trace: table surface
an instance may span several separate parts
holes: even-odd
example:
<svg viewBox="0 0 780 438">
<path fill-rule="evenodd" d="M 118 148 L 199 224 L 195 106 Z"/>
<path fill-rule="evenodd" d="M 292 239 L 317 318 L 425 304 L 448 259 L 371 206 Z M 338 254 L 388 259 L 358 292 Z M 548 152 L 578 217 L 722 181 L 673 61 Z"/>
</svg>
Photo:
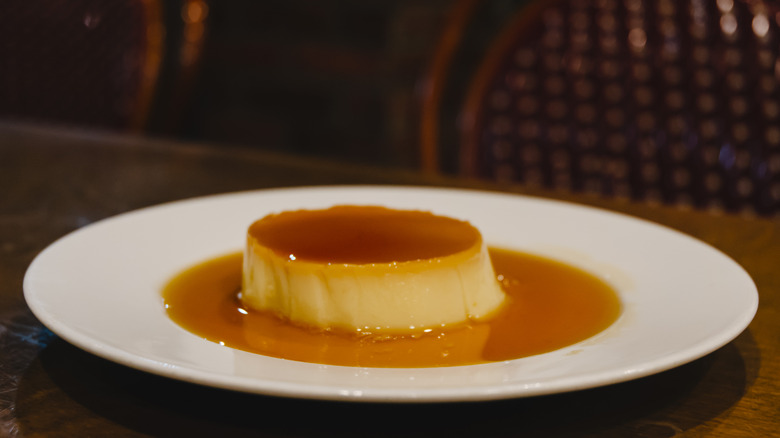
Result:
<svg viewBox="0 0 780 438">
<path fill-rule="evenodd" d="M 183 144 L 179 142 L 87 132 L 48 130 L 0 123 L 0 436 L 367 436 L 552 436 L 645 437 L 696 436 L 751 437 L 780 435 L 780 220 L 724 215 L 580 195 L 418 174 L 412 171 L 374 168 L 216 145 Z M 758 286 L 761 306 L 749 328 L 728 345 L 698 360 L 663 373 L 622 384 L 557 395 L 491 402 L 405 405 L 313 401 L 244 394 L 194 385 L 140 372 L 85 353 L 55 336 L 34 318 L 23 300 L 22 281 L 26 268 L 39 251 L 64 234 L 98 220 L 141 207 L 196 196 L 251 189 L 328 184 L 387 184 L 464 187 L 548 197 L 596 206 L 645 218 L 688 233 L 724 251 L 747 270 Z"/>
</svg>

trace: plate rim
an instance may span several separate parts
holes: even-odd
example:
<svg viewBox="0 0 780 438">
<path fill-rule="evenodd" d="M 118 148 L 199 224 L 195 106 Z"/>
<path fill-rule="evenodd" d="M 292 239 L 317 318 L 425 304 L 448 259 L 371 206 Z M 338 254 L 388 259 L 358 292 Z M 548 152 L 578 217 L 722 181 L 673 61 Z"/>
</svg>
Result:
<svg viewBox="0 0 780 438">
<path fill-rule="evenodd" d="M 63 339 L 81 349 L 104 359 L 145 372 L 201 385 L 241 392 L 306 399 L 367 402 L 435 402 L 476 401 L 528 397 L 581 390 L 619 383 L 659 373 L 698 359 L 726 345 L 748 328 L 758 308 L 758 291 L 748 272 L 730 256 L 719 249 L 693 236 L 647 219 L 571 201 L 553 199 L 528 195 L 468 188 L 402 185 L 327 185 L 323 186 L 299 186 L 240 191 L 192 197 L 139 208 L 105 218 L 61 236 L 36 255 L 28 267 L 23 280 L 24 297 L 30 310 L 41 323 Z M 105 226 L 113 221 L 167 208 L 176 208 L 184 204 L 226 199 L 230 197 L 259 196 L 271 193 L 331 192 L 344 191 L 399 191 L 465 193 L 474 195 L 517 199 L 551 205 L 561 205 L 568 208 L 616 217 L 653 227 L 694 244 L 701 245 L 727 259 L 749 279 L 752 287 L 751 302 L 746 306 L 738 323 L 732 325 L 731 330 L 722 332 L 717 339 L 713 337 L 694 354 L 688 353 L 672 359 L 662 360 L 617 376 L 607 371 L 601 373 L 611 378 L 591 373 L 588 378 L 574 378 L 575 382 L 559 382 L 536 388 L 518 388 L 528 384 L 506 385 L 498 389 L 495 385 L 474 388 L 466 396 L 460 388 L 444 388 L 426 389 L 421 392 L 409 392 L 409 388 L 367 388 L 363 390 L 341 390 L 328 386 L 313 387 L 304 383 L 265 381 L 248 382 L 241 378 L 216 375 L 212 372 L 165 364 L 148 357 L 142 357 L 113 346 L 87 339 L 74 328 L 50 313 L 39 302 L 33 287 L 32 276 L 54 247 L 69 239 L 78 239 L 82 233 L 89 233 L 96 225 Z M 465 365 L 469 368 L 491 366 L 495 364 Z M 333 368 L 364 368 L 327 366 Z M 265 358 L 280 361 L 284 359 Z"/>
</svg>

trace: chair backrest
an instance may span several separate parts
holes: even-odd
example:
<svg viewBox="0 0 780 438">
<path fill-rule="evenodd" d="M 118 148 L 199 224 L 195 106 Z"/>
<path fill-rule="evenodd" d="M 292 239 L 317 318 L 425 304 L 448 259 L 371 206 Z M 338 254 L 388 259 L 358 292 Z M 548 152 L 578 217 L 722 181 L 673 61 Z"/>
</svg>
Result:
<svg viewBox="0 0 780 438">
<path fill-rule="evenodd" d="M 456 131 L 456 136 L 423 137 L 423 162 L 427 167 L 487 179 L 519 181 L 528 184 L 725 211 L 751 211 L 770 216 L 780 211 L 780 5 L 770 1 L 708 0 L 565 0 L 529 2 L 520 6 L 499 35 L 482 52 L 483 56 L 468 79 L 460 84 L 464 91 L 449 119 L 439 107 L 439 119 L 423 120 L 423 130 Z M 448 71 L 459 68 L 454 55 Z M 464 31 L 461 44 L 469 37 Z M 430 81 L 450 79 L 443 76 Z"/>
<path fill-rule="evenodd" d="M 163 53 L 164 30 L 159 0 L 118 1 L 114 0 L 77 0 L 61 1 L 3 0 L 0 6 L 0 118 L 74 125 L 85 125 L 128 130 L 139 129 L 144 125 L 157 81 Z"/>
</svg>

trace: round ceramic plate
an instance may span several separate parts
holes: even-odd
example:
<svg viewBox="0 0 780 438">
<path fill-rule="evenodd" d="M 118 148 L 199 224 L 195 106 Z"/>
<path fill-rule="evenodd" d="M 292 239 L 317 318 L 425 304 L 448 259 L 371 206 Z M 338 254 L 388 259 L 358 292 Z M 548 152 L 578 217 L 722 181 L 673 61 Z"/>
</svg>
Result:
<svg viewBox="0 0 780 438">
<path fill-rule="evenodd" d="M 23 284 L 27 302 L 40 321 L 65 340 L 96 355 L 138 369 L 176 379 L 245 392 L 315 399 L 408 402 L 481 400 L 531 396 L 577 390 L 631 380 L 675 367 L 703 356 L 728 343 L 746 328 L 757 310 L 758 294 L 750 277 L 738 264 L 717 250 L 686 235 L 642 220 L 587 207 L 530 197 L 465 190 L 382 186 L 352 186 L 262 190 L 186 200 L 130 212 L 90 225 L 61 238 L 39 254 L 28 270 Z M 621 316 L 611 327 L 590 339 L 553 352 L 510 361 L 459 367 L 396 369 L 331 366 L 282 360 L 236 350 L 204 340 L 178 326 L 165 315 L 160 291 L 172 276 L 198 262 L 242 249 L 248 224 L 269 213 L 302 208 L 322 208 L 338 204 L 375 205 L 409 209 L 421 209 L 470 221 L 482 231 L 486 243 L 554 258 L 589 271 L 617 289 L 624 308 Z"/>
</svg>

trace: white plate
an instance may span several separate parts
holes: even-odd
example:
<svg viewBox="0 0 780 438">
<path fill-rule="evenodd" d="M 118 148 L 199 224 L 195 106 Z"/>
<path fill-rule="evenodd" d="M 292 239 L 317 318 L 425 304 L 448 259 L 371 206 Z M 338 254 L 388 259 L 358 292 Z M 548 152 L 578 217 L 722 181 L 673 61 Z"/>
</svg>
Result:
<svg viewBox="0 0 780 438">
<path fill-rule="evenodd" d="M 352 186 L 266 190 L 192 199 L 126 213 L 80 229 L 52 244 L 33 261 L 24 280 L 25 297 L 33 313 L 52 331 L 78 347 L 109 360 L 171 378 L 245 392 L 318 399 L 407 402 L 479 400 L 522 397 L 570 391 L 626 381 L 666 370 L 706 355 L 731 341 L 748 326 L 757 309 L 758 295 L 750 276 L 730 258 L 704 243 L 670 229 L 622 215 L 566 203 L 513 195 L 448 189 Z M 242 249 L 247 225 L 268 213 L 300 208 L 319 208 L 346 203 L 422 209 L 469 220 L 481 230 L 488 244 L 549 256 L 586 269 L 616 287 L 625 308 L 621 317 L 607 330 L 583 342 L 550 353 L 514 360 L 480 365 L 439 368 L 389 369 L 328 366 L 272 358 L 231 349 L 199 338 L 170 321 L 162 308 L 160 290 L 174 274 L 200 261 Z"/>
</svg>

